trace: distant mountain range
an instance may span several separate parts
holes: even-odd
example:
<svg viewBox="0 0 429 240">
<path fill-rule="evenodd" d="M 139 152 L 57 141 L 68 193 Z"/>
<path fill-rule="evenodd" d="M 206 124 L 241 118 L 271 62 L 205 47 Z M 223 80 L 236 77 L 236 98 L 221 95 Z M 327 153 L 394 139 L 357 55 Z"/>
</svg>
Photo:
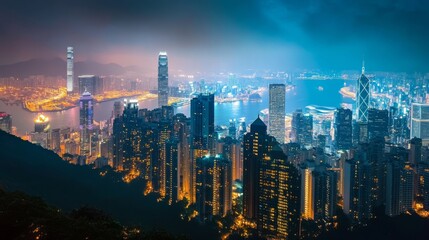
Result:
<svg viewBox="0 0 429 240">
<path fill-rule="evenodd" d="M 0 65 L 0 77 L 26 77 L 32 75 L 60 76 L 66 77 L 66 61 L 60 58 L 55 58 L 51 59 L 33 59 L 16 63 L 5 65 Z M 75 62 L 74 65 L 75 76 L 87 74 L 104 75 L 102 76 L 111 75 L 120 75 L 125 73 L 128 71 L 138 71 L 138 67 L 132 66 L 128 67 L 124 67 L 118 64 L 114 63 L 105 64 L 91 61 L 85 61 L 81 62 Z"/>
</svg>

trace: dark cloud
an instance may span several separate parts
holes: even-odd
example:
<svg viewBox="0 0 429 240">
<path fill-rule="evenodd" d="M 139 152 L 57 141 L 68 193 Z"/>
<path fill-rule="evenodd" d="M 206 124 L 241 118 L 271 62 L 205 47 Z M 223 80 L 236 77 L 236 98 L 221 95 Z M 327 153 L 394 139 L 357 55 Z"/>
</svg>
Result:
<svg viewBox="0 0 429 240">
<path fill-rule="evenodd" d="M 184 0 L 180 1 L 152 0 L 135 0 L 55 1 L 51 0 L 37 1 L 5 0 L 0 9 L 0 30 L 2 34 L 0 38 L 0 64 L 40 56 L 62 56 L 66 45 L 74 45 L 79 51 L 78 58 L 117 62 L 122 64 L 153 65 L 152 59 L 158 50 L 166 49 L 175 60 L 177 68 L 205 70 L 224 69 L 228 70 L 254 68 L 288 69 L 301 68 L 345 69 L 359 68 L 360 61 L 364 55 L 369 69 L 380 70 L 415 71 L 429 71 L 426 59 L 429 54 L 429 17 L 429 2 L 424 0 L 359 0 L 250 0 L 246 1 L 232 0 Z"/>
</svg>

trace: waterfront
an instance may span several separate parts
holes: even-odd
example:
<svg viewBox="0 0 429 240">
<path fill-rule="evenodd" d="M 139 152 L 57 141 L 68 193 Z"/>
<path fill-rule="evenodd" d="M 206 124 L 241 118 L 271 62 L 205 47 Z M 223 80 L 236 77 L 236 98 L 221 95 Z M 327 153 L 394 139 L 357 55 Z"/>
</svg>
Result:
<svg viewBox="0 0 429 240">
<path fill-rule="evenodd" d="M 338 92 L 344 85 L 344 80 L 299 80 L 292 82 L 296 86 L 286 93 L 286 112 L 290 113 L 298 109 L 303 109 L 309 105 L 315 105 L 333 107 L 338 107 L 343 103 L 353 103 L 353 99 L 345 98 Z M 227 124 L 230 118 L 238 119 L 244 116 L 247 124 L 251 123 L 257 116 L 261 110 L 268 108 L 268 91 L 261 93 L 262 101 L 256 102 L 242 101 L 223 103 L 215 103 L 215 120 L 216 124 L 223 125 Z M 0 101 L 0 110 L 11 114 L 13 119 L 13 126 L 17 126 L 17 132 L 21 135 L 34 130 L 34 125 L 33 121 L 38 114 L 25 111 L 20 104 L 6 104 Z M 51 128 L 78 127 L 79 123 L 79 109 L 75 107 L 67 110 L 56 112 L 46 112 L 45 115 L 51 119 Z M 94 108 L 94 119 L 96 122 L 110 118 L 115 100 L 97 103 Z M 157 99 L 147 99 L 139 102 L 139 107 L 151 109 L 157 107 Z M 175 113 L 183 113 L 189 117 L 190 105 L 186 105 L 176 108 Z"/>
</svg>

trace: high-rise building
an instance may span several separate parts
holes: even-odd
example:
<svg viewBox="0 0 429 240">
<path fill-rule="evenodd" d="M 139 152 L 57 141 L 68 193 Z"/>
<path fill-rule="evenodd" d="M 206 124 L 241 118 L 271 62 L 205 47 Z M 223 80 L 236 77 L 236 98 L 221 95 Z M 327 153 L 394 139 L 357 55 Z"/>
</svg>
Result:
<svg viewBox="0 0 429 240">
<path fill-rule="evenodd" d="M 94 95 L 99 94 L 100 92 L 97 88 L 97 81 L 99 81 L 99 77 L 94 75 L 82 75 L 78 77 L 79 83 L 79 91 L 82 95 L 84 92 L 88 92 Z"/>
<path fill-rule="evenodd" d="M 405 212 L 411 210 L 413 206 L 414 194 L 414 170 L 409 163 L 404 162 L 396 160 L 393 160 L 387 164 L 386 199 L 386 206 L 385 211 L 386 215 L 391 216 L 395 216 Z"/>
<path fill-rule="evenodd" d="M 277 142 L 284 143 L 285 139 L 285 84 L 270 84 L 269 87 L 269 131 L 270 135 L 276 138 Z"/>
<path fill-rule="evenodd" d="M 208 156 L 197 158 L 196 163 L 196 205 L 200 221 L 204 221 L 212 219 L 212 216 L 223 216 L 231 210 L 232 206 L 232 184 L 231 165 L 230 161 L 219 155 L 213 156 L 208 155 Z"/>
<path fill-rule="evenodd" d="M 422 140 L 419 138 L 412 138 L 409 142 L 409 150 L 410 148 L 409 155 L 409 160 L 411 164 L 415 165 L 421 162 L 422 160 Z"/>
<path fill-rule="evenodd" d="M 80 100 L 79 107 L 80 105 L 80 155 L 86 156 L 90 156 L 91 154 L 91 132 L 93 128 L 93 99 L 90 92 L 84 92 L 81 97 Z"/>
<path fill-rule="evenodd" d="M 51 132 L 50 133 L 50 149 L 57 153 L 61 152 L 60 151 L 61 146 L 61 138 L 60 129 L 58 128 L 54 129 L 53 128 Z"/>
<path fill-rule="evenodd" d="M 336 171 L 328 169 L 326 165 L 323 165 L 316 168 L 312 173 L 312 202 L 313 200 L 312 207 L 315 220 L 325 220 L 330 219 L 335 216 L 335 211 L 337 204 L 337 188 L 338 174 Z"/>
<path fill-rule="evenodd" d="M 292 120 L 292 124 L 291 137 L 293 142 L 296 142 L 303 145 L 311 145 L 313 140 L 313 116 L 310 114 L 304 114 L 301 110 L 297 110 L 293 113 Z"/>
<path fill-rule="evenodd" d="M 169 91 L 168 80 L 168 60 L 167 53 L 165 52 L 160 52 L 158 58 L 158 107 L 167 106 L 168 104 Z"/>
<path fill-rule="evenodd" d="M 214 128 L 214 94 L 201 94 L 191 100 L 191 108 L 190 117 L 191 121 L 190 132 L 190 138 L 191 154 L 192 164 L 191 169 L 192 175 L 191 190 L 190 194 L 193 202 L 195 201 L 196 186 L 195 184 L 196 178 L 196 174 L 195 170 L 196 166 L 196 159 L 201 157 L 209 153 L 214 154 L 215 147 L 214 142 L 215 133 Z"/>
<path fill-rule="evenodd" d="M 279 146 L 275 145 L 268 155 L 260 161 L 257 197 L 258 199 L 258 210 L 256 220 L 257 227 L 259 236 L 271 239 L 295 239 L 298 235 L 298 230 L 300 213 L 299 206 L 300 182 L 297 169 L 287 161 L 287 157 Z"/>
<path fill-rule="evenodd" d="M 216 152 L 218 153 L 222 153 L 223 156 L 231 161 L 232 167 L 232 174 L 233 180 L 242 180 L 243 163 L 242 159 L 241 148 L 241 142 L 228 136 L 219 140 L 217 143 Z"/>
<path fill-rule="evenodd" d="M 50 123 L 49 118 L 42 114 L 39 114 L 34 121 L 35 127 L 35 128 L 34 132 L 38 132 L 39 133 L 43 132 L 47 133 L 49 131 L 50 127 Z"/>
<path fill-rule="evenodd" d="M 124 179 L 128 182 L 142 175 L 146 180 L 150 180 L 150 175 L 147 171 L 147 168 L 151 165 L 143 155 L 143 146 L 147 145 L 143 143 L 143 139 L 148 141 L 153 138 L 153 132 L 149 131 L 147 134 L 143 129 L 143 120 L 138 117 L 138 100 L 130 100 L 125 102 L 124 110 L 122 116 L 114 120 L 113 131 L 113 166 L 119 170 L 125 172 L 126 176 Z M 152 145 L 148 144 L 146 148 L 153 149 Z"/>
<path fill-rule="evenodd" d="M 429 145 L 429 104 L 427 104 L 413 103 L 411 107 L 411 134 L 410 138 L 414 138 L 414 137 L 422 139 L 422 144 L 425 145 Z"/>
<path fill-rule="evenodd" d="M 165 181 L 165 187 L 164 194 L 165 192 L 165 197 L 168 203 L 171 204 L 179 200 L 179 188 L 180 183 L 179 166 L 179 141 L 175 138 L 168 140 L 165 144 L 165 171 L 164 175 Z"/>
<path fill-rule="evenodd" d="M 193 149 L 198 149 L 210 151 L 214 150 L 214 94 L 201 94 L 191 100 L 191 143 Z"/>
<path fill-rule="evenodd" d="M 339 108 L 335 111 L 334 122 L 334 135 L 335 145 L 336 149 L 341 150 L 349 150 L 352 146 L 352 111 L 349 109 Z"/>
<path fill-rule="evenodd" d="M 363 64 L 362 69 L 362 73 L 357 82 L 356 106 L 357 120 L 359 122 L 364 122 L 364 123 L 368 122 L 368 111 L 370 103 L 370 83 L 369 79 L 365 76 L 365 68 Z"/>
<path fill-rule="evenodd" d="M 0 112 L 0 129 L 8 133 L 11 133 L 12 131 L 12 119 L 11 115 L 8 114 L 4 112 Z"/>
<path fill-rule="evenodd" d="M 275 139 L 267 134 L 267 127 L 263 121 L 258 117 L 250 126 L 250 132 L 246 133 L 243 138 L 243 209 L 245 218 L 256 220 L 258 209 L 258 195 L 259 173 L 259 164 L 268 154 L 270 150 L 275 143 Z"/>
<path fill-rule="evenodd" d="M 67 92 L 73 92 L 73 90 L 74 82 L 73 84 L 74 78 L 74 72 L 73 68 L 74 62 L 74 51 L 73 47 L 67 47 Z"/>
<path fill-rule="evenodd" d="M 124 106 L 122 102 L 123 101 L 115 101 L 114 104 L 113 114 L 113 118 L 116 118 L 121 116 L 123 112 L 124 108 Z"/>
<path fill-rule="evenodd" d="M 386 110 L 379 110 L 374 108 L 370 108 L 369 110 L 368 108 L 368 134 L 369 140 L 379 137 L 383 138 L 388 136 L 389 135 L 388 128 L 389 116 L 389 112 Z"/>
</svg>

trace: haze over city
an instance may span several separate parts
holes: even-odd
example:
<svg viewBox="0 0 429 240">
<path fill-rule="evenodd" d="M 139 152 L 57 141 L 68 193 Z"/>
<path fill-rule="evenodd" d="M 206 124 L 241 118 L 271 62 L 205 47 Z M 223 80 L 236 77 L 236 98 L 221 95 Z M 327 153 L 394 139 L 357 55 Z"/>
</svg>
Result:
<svg viewBox="0 0 429 240">
<path fill-rule="evenodd" d="M 367 68 L 379 71 L 424 71 L 427 65 L 429 35 L 427 31 L 429 4 L 426 0 L 403 0 L 355 1 L 325 0 L 288 1 L 276 0 L 262 1 L 252 0 L 243 2 L 238 0 L 204 1 L 191 0 L 179 1 L 129 1 L 98 1 L 39 1 L 3 0 L 1 9 L 0 26 L 2 34 L 0 41 L 0 64 L 7 64 L 34 58 L 64 57 L 64 47 L 70 45 L 76 48 L 77 61 L 90 60 L 105 63 L 113 62 L 126 66 L 137 66 L 144 71 L 155 71 L 156 65 L 153 55 L 162 50 L 169 51 L 173 70 L 202 71 L 233 71 L 251 69 L 290 70 L 303 69 L 344 70 L 356 69 L 364 57 L 367 61 Z"/>
<path fill-rule="evenodd" d="M 182 0 L 84 0 L 0 0 L 0 239 L 31 239 L 182 240 L 186 239 L 225 240 L 330 240 L 429 239 L 429 0 Z"/>
</svg>

